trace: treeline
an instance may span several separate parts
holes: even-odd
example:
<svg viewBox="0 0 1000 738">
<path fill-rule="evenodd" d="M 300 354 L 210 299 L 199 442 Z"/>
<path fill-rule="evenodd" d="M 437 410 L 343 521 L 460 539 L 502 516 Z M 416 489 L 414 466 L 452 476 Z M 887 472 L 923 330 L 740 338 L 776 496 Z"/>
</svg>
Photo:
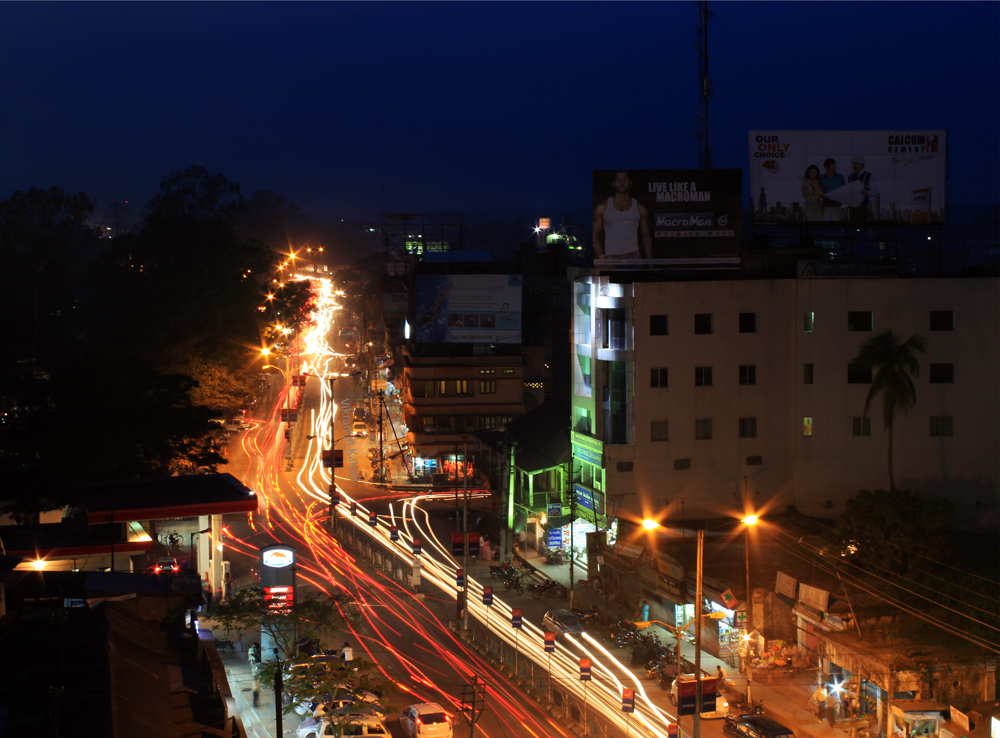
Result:
<svg viewBox="0 0 1000 738">
<path fill-rule="evenodd" d="M 163 177 L 158 192 L 133 224 L 128 207 L 118 202 L 106 208 L 99 228 L 94 223 L 95 203 L 84 193 L 70 194 L 57 187 L 19 191 L 0 204 L 0 302 L 6 319 L 6 335 L 0 344 L 0 473 L 29 490 L 27 505 L 59 496 L 61 489 L 84 482 L 163 475 L 198 468 L 215 469 L 225 462 L 212 444 L 210 417 L 244 404 L 252 394 L 253 379 L 261 367 L 260 350 L 277 324 L 298 325 L 306 319 L 311 298 L 301 285 L 283 288 L 279 267 L 287 258 L 290 229 L 308 227 L 308 221 L 294 204 L 268 190 L 244 199 L 239 185 L 197 166 Z"/>
</svg>

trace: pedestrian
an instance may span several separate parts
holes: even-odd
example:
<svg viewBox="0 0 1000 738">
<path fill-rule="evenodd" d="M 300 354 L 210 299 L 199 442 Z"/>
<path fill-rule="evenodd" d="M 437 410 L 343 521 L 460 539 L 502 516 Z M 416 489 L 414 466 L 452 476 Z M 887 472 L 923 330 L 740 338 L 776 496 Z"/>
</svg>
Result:
<svg viewBox="0 0 1000 738">
<path fill-rule="evenodd" d="M 213 590 L 209 581 L 207 575 L 206 576 L 204 589 L 206 604 L 206 609 L 211 612 L 213 605 Z"/>
<path fill-rule="evenodd" d="M 724 668 L 720 665 L 718 665 L 716 674 L 717 680 L 717 685 L 720 690 L 724 685 L 725 687 L 727 673 Z"/>
<path fill-rule="evenodd" d="M 822 720 L 825 715 L 825 708 L 827 695 L 824 687 L 821 684 L 814 693 L 813 698 L 817 707 L 817 716 Z"/>
<path fill-rule="evenodd" d="M 353 650 L 349 642 L 345 642 L 343 647 L 342 654 L 342 658 L 345 662 L 353 660 Z"/>
<path fill-rule="evenodd" d="M 223 604 L 223 590 L 221 584 L 215 587 L 215 599 L 216 603 L 220 605 Z"/>
<path fill-rule="evenodd" d="M 226 603 L 230 603 L 232 596 L 232 583 L 231 576 L 229 572 L 227 572 L 224 577 L 223 588 L 223 596 Z"/>
</svg>

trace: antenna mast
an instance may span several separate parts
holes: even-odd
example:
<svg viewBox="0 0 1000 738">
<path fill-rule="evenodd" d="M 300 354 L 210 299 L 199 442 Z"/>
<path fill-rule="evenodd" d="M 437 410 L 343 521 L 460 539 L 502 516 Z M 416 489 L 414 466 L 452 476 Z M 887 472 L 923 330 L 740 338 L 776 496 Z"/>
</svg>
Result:
<svg viewBox="0 0 1000 738">
<path fill-rule="evenodd" d="M 699 85 L 700 109 L 695 136 L 700 141 L 699 156 L 699 168 L 711 169 L 713 151 L 709 143 L 709 99 L 714 96 L 714 91 L 711 86 L 711 80 L 708 74 L 709 64 L 708 41 L 708 23 L 713 17 L 713 13 L 708 8 L 708 0 L 698 0 L 697 4 L 699 11 L 699 23 L 697 28 L 698 40 L 696 47 L 699 54 Z"/>
</svg>

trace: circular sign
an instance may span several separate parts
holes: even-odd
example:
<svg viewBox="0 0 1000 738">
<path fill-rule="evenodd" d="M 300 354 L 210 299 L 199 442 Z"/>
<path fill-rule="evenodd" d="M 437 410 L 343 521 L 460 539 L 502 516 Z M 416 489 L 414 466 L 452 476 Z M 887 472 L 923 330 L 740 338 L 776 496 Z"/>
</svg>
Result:
<svg viewBox="0 0 1000 738">
<path fill-rule="evenodd" d="M 282 568 L 290 566 L 294 563 L 294 549 L 282 547 L 280 548 L 273 548 L 266 550 L 262 553 L 262 561 L 263 565 L 273 568 Z"/>
</svg>

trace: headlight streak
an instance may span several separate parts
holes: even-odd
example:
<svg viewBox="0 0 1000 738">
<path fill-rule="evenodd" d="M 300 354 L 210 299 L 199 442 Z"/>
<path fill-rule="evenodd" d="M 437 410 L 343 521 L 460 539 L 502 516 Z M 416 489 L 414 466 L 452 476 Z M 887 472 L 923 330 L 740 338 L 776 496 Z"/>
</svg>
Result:
<svg viewBox="0 0 1000 738">
<path fill-rule="evenodd" d="M 333 439 L 328 439 L 335 410 L 329 382 L 322 381 L 320 411 L 310 410 L 308 422 L 315 436 L 304 449 L 307 462 L 294 477 L 294 489 L 283 491 L 280 453 L 284 445 L 276 405 L 268 420 L 243 436 L 242 445 L 251 461 L 245 479 L 261 499 L 259 512 L 249 516 L 252 529 L 303 543 L 313 555 L 300 563 L 301 580 L 322 592 L 349 591 L 356 597 L 365 634 L 352 625 L 348 628 L 368 655 L 373 644 L 395 656 L 407 676 L 390 675 L 382 665 L 378 666 L 385 678 L 397 683 L 402 691 L 458 709 L 458 699 L 439 684 L 449 669 L 466 678 L 476 673 L 486 678 L 487 691 L 501 731 L 526 731 L 535 738 L 570 737 L 570 731 L 552 719 L 525 711 L 524 695 L 445 626 L 429 608 L 429 603 L 440 598 L 415 599 L 410 591 L 380 572 L 373 573 L 355 564 L 355 558 L 340 547 L 327 530 L 330 471 L 322 467 L 319 450 L 330 447 Z M 361 528 L 384 553 L 395 552 L 399 564 L 412 564 L 412 531 L 423 537 L 426 546 L 422 558 L 424 579 L 443 590 L 445 600 L 455 602 L 454 561 L 427 526 L 426 511 L 405 500 L 399 513 L 392 504 L 400 495 L 383 495 L 382 500 L 389 499 L 390 514 L 379 518 L 375 531 L 368 524 L 368 510 L 373 500 L 358 505 L 358 519 L 339 512 L 339 523 Z M 333 354 L 324 340 L 332 313 L 321 297 L 316 329 L 308 333 L 304 344 L 318 357 L 307 365 L 322 377 Z M 390 617 L 397 618 L 422 639 L 413 645 L 436 657 L 424 665 L 398 651 L 392 644 L 407 636 L 390 624 Z M 258 549 L 250 541 L 233 538 L 230 547 L 256 559 Z M 389 539 L 389 526 L 400 525 L 400 541 L 395 545 Z M 474 611 L 482 612 L 480 584 L 470 583 L 470 600 L 476 591 L 481 599 Z M 320 294 L 332 297 L 329 280 L 320 280 Z M 481 724 L 478 732 L 488 738 L 498 738 L 496 729 L 484 730 Z M 258 517 L 266 523 L 265 529 L 256 525 Z M 341 491 L 346 506 L 352 499 Z"/>
</svg>

